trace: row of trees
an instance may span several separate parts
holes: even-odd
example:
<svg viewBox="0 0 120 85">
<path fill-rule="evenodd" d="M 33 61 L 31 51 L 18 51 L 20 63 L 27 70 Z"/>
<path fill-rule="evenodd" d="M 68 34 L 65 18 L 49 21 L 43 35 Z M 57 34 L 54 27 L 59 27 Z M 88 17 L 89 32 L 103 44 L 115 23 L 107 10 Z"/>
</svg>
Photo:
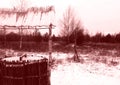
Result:
<svg viewBox="0 0 120 85">
<path fill-rule="evenodd" d="M 76 36 L 77 40 L 76 38 L 77 45 L 81 44 L 85 42 L 89 42 L 100 43 L 120 43 L 120 33 L 114 34 L 109 34 L 109 33 L 106 35 L 105 35 L 101 33 L 97 33 L 93 36 L 92 36 L 88 34 L 84 33 L 84 30 L 81 31 L 81 30 L 77 32 L 77 38 Z M 67 37 L 63 36 L 62 39 L 63 40 L 67 43 L 67 42 L 72 43 L 76 42 L 75 41 L 74 38 L 75 40 L 74 36 L 74 33 L 70 35 L 69 38 L 70 38 L 68 42 L 67 38 L 68 36 Z"/>
<path fill-rule="evenodd" d="M 109 34 L 105 35 L 101 33 L 96 33 L 96 35 L 92 36 L 90 40 L 94 42 L 100 42 L 113 43 L 120 43 L 120 33 L 114 34 Z"/>
<path fill-rule="evenodd" d="M 77 15 L 77 14 L 74 10 L 73 8 L 69 7 L 63 15 L 63 17 L 60 22 L 60 25 L 62 29 L 61 32 L 62 37 L 67 43 L 71 43 L 80 44 L 84 42 L 99 42 L 114 43 L 120 43 L 120 33 L 114 34 L 109 34 L 105 35 L 101 33 L 97 33 L 93 36 L 89 35 L 86 31 L 85 33 L 85 30 L 82 24 L 80 19 Z"/>
<path fill-rule="evenodd" d="M 43 35 L 42 36 L 40 32 L 36 33 L 35 35 L 35 33 L 27 35 L 22 35 L 22 41 L 29 42 L 30 40 L 30 42 L 34 41 L 35 42 L 39 42 L 43 41 L 48 42 L 49 36 L 49 35 L 50 34 L 46 33 Z M 4 35 L 0 35 L 0 41 L 5 41 L 6 40 L 8 42 L 12 42 L 10 41 L 15 42 L 20 41 L 21 35 L 20 35 L 17 33 L 11 32 L 11 33 Z"/>
<path fill-rule="evenodd" d="M 63 41 L 67 43 L 68 44 L 73 43 L 75 42 L 75 38 L 76 37 L 76 42 L 78 44 L 80 44 L 84 42 L 97 42 L 95 43 L 99 42 L 114 43 L 120 43 L 120 33 L 114 34 L 109 34 L 105 35 L 101 33 L 97 33 L 93 36 L 89 36 L 91 35 L 85 33 L 84 32 L 83 28 L 82 30 L 77 31 L 76 36 L 75 35 L 74 32 L 70 35 L 68 36 L 69 35 L 65 36 L 57 36 L 53 35 L 52 38 L 53 41 Z M 38 42 L 45 41 L 43 42 L 48 42 L 49 36 L 49 34 L 47 33 L 43 34 L 43 35 L 39 32 L 35 34 L 25 35 L 21 36 L 24 38 L 22 40 L 27 42 L 31 41 Z M 6 41 L 8 42 L 15 41 L 20 41 L 20 35 L 16 33 L 10 32 L 12 33 L 10 33 L 5 36 L 4 35 L 0 35 L 0 41 L 4 41 L 6 36 Z M 68 39 L 69 37 L 69 41 Z"/>
<path fill-rule="evenodd" d="M 53 41 L 60 41 L 58 40 L 66 42 L 67 44 L 72 43 L 76 44 L 80 44 L 84 42 L 100 42 L 115 43 L 120 43 L 120 33 L 112 35 L 110 34 L 105 35 L 101 33 L 96 33 L 96 35 L 92 36 L 90 35 L 86 32 L 85 31 L 80 19 L 77 15 L 78 14 L 74 12 L 76 11 L 72 8 L 70 6 L 65 12 L 63 15 L 63 17 L 60 21 L 60 26 L 61 30 L 60 32 L 60 36 L 57 36 L 57 38 L 54 34 L 52 37 Z M 49 38 L 49 34 L 47 33 L 43 34 L 43 35 L 39 32 L 35 30 L 36 31 L 31 34 L 27 35 L 22 35 L 22 40 L 25 41 L 33 41 L 38 42 L 45 41 L 47 42 Z M 0 33 L 0 41 L 5 41 L 5 38 L 7 42 L 11 41 L 20 41 L 20 39 L 21 35 L 12 32 L 6 35 L 4 35 L 4 31 L 3 33 Z"/>
</svg>

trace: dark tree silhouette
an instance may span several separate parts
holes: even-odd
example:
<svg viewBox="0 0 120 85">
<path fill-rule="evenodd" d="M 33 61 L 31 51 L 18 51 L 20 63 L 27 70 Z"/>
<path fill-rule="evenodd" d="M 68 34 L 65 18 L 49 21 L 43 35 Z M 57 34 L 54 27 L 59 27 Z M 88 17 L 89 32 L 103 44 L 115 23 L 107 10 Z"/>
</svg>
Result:
<svg viewBox="0 0 120 85">
<path fill-rule="evenodd" d="M 120 33 L 116 34 L 115 38 L 116 42 L 120 43 Z"/>
<path fill-rule="evenodd" d="M 107 34 L 105 37 L 105 42 L 110 43 L 108 42 L 112 42 L 112 35 L 111 34 Z"/>
<path fill-rule="evenodd" d="M 101 41 L 103 34 L 101 32 L 97 32 L 92 38 L 92 41 L 95 42 L 101 42 Z"/>
<path fill-rule="evenodd" d="M 33 36 L 35 42 L 41 42 L 42 40 L 42 36 L 40 32 L 35 32 L 34 38 Z"/>
<path fill-rule="evenodd" d="M 84 41 L 86 42 L 90 42 L 91 40 L 91 36 L 87 33 L 88 34 L 84 34 Z"/>
<path fill-rule="evenodd" d="M 77 17 L 73 8 L 72 7 L 68 7 L 68 8 L 63 15 L 63 17 L 60 21 L 61 31 L 61 35 L 65 37 L 66 38 L 68 38 L 66 40 L 68 44 L 75 41 L 74 40 L 73 38 L 76 36 L 77 38 L 77 35 L 76 35 L 78 31 L 80 31 L 83 27 L 81 23 L 81 20 Z"/>
<path fill-rule="evenodd" d="M 65 37 L 66 39 L 67 37 L 66 41 L 67 39 L 67 44 L 72 43 L 74 43 L 74 59 L 75 61 L 79 61 L 79 58 L 77 53 L 76 44 L 77 46 L 78 42 L 81 42 L 83 37 L 80 36 L 83 35 L 84 30 L 83 32 L 83 27 L 81 23 L 81 20 L 76 16 L 77 12 L 75 15 L 75 12 L 73 8 L 72 7 L 68 7 L 68 8 L 64 14 L 63 13 L 63 18 L 60 22 L 61 28 L 61 35 Z"/>
<path fill-rule="evenodd" d="M 57 37 L 53 34 L 52 39 L 52 41 L 57 41 Z"/>
<path fill-rule="evenodd" d="M 48 42 L 49 38 L 49 34 L 46 32 L 43 36 L 43 41 Z"/>
<path fill-rule="evenodd" d="M 10 33 L 6 35 L 6 39 L 7 43 L 9 41 L 19 41 L 20 37 L 19 35 L 13 32 L 10 32 Z"/>
</svg>

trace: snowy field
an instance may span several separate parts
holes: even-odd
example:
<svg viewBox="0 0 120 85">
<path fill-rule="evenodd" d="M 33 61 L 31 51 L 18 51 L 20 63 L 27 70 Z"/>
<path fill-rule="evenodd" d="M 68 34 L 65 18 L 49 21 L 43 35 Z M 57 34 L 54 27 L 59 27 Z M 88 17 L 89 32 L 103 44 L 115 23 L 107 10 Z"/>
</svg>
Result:
<svg viewBox="0 0 120 85">
<path fill-rule="evenodd" d="M 51 85 L 120 85 L 120 66 L 119 64 L 115 65 L 110 64 L 111 59 L 112 60 L 116 61 L 115 60 L 119 63 L 119 57 L 117 58 L 112 58 L 112 57 L 108 59 L 106 59 L 108 60 L 104 63 L 101 58 L 109 58 L 106 56 L 99 56 L 99 61 L 96 62 L 94 58 L 95 56 L 95 54 L 79 54 L 84 60 L 84 62 L 83 63 L 77 62 L 79 63 L 76 63 L 71 60 L 70 60 L 73 55 L 72 53 L 61 53 L 55 52 L 51 55 L 53 55 L 54 64 L 52 68 L 51 75 Z M 37 53 L 32 55 L 40 56 L 44 56 L 48 57 L 48 54 L 46 53 Z M 92 58 L 90 57 L 93 56 Z M 98 57 L 97 55 L 96 57 Z"/>
<path fill-rule="evenodd" d="M 57 65 L 53 70 L 52 68 L 51 81 L 51 85 L 120 85 L 120 65 L 113 66 L 107 65 L 103 63 L 99 62 L 98 63 L 89 59 L 87 59 L 86 55 L 80 55 L 82 56 L 86 59 L 83 60 L 85 60 L 83 64 L 79 63 L 71 62 L 69 62 L 64 58 L 69 56 L 71 55 L 72 57 L 72 54 L 64 54 L 60 53 L 57 57 L 58 57 L 62 59 L 63 58 L 62 62 L 57 64 Z M 53 55 L 55 55 L 54 53 Z"/>
<path fill-rule="evenodd" d="M 97 68 L 93 67 L 93 68 L 88 65 L 83 64 L 83 65 L 76 63 L 69 63 L 71 64 L 62 65 L 58 65 L 58 67 L 54 70 L 52 70 L 51 81 L 51 85 L 119 85 L 120 83 L 120 77 L 119 70 L 115 70 L 114 68 L 114 70 L 107 67 L 103 66 L 100 64 L 99 64 L 101 69 L 103 70 L 97 70 Z M 91 69 L 96 69 L 96 71 L 99 71 L 97 72 L 93 72 L 95 71 Z M 103 69 L 104 68 L 106 69 Z M 102 72 L 99 72 L 100 71 Z"/>
<path fill-rule="evenodd" d="M 79 56 L 83 58 L 84 60 L 84 62 L 83 63 L 77 62 L 73 62 L 73 61 L 69 59 L 71 59 L 73 55 L 73 53 L 69 53 L 55 52 L 51 55 L 53 56 L 54 63 L 51 70 L 51 85 L 120 85 L 120 63 L 119 65 L 120 60 L 119 57 L 114 57 L 109 55 L 109 59 L 107 55 L 105 56 L 96 55 L 98 54 L 97 52 L 93 53 L 79 53 Z M 43 56 L 47 58 L 48 58 L 48 53 L 38 53 L 26 52 L 26 54 L 34 56 Z M 115 65 L 111 63 L 111 61 L 118 62 Z M 20 55 L 20 53 L 18 54 L 14 52 L 16 56 L 17 55 Z"/>
</svg>

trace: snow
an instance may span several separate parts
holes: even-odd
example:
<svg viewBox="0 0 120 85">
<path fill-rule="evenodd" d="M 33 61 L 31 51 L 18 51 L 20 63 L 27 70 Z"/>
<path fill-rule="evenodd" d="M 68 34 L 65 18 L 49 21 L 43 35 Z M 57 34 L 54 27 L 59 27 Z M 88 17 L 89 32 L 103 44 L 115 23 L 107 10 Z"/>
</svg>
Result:
<svg viewBox="0 0 120 85">
<path fill-rule="evenodd" d="M 119 82 L 120 84 L 120 65 L 114 66 L 110 66 L 104 63 L 99 62 L 95 62 L 91 57 L 96 57 L 96 55 L 94 54 L 80 54 L 81 57 L 84 58 L 85 62 L 83 64 L 79 63 L 78 63 L 67 61 L 67 58 L 70 58 L 74 55 L 71 53 L 54 52 L 53 54 L 52 52 L 53 59 L 57 60 L 58 61 L 60 60 L 61 63 L 56 62 L 54 66 L 55 67 L 51 69 L 51 85 L 120 85 Z M 27 59 L 32 60 L 40 59 L 41 56 L 48 58 L 48 53 L 34 53 L 30 52 L 32 53 L 27 53 L 29 57 L 27 57 Z M 17 60 L 20 58 L 18 57 L 14 57 L 10 58 L 6 58 L 6 60 Z M 107 57 L 103 56 L 109 60 L 110 59 L 111 61 L 110 56 L 105 56 Z M 100 56 L 99 56 L 99 57 L 103 58 Z M 120 60 L 119 58 L 118 61 Z"/>
<path fill-rule="evenodd" d="M 44 58 L 42 56 L 38 56 L 30 55 L 26 57 L 23 57 L 22 60 L 25 61 L 29 61 L 40 60 Z M 17 57 L 10 57 L 2 59 L 2 61 L 11 61 L 9 62 L 14 61 L 20 61 L 20 56 L 15 56 Z"/>
<path fill-rule="evenodd" d="M 105 75 L 98 74 L 94 73 L 90 73 L 89 71 L 85 70 L 85 65 L 84 65 L 77 63 L 68 63 L 70 64 L 62 65 L 58 65 L 57 69 L 56 70 L 52 70 L 51 77 L 51 85 L 81 85 L 79 84 L 84 85 L 119 85 L 120 78 L 117 78 Z M 104 74 L 104 71 L 103 72 Z"/>
<path fill-rule="evenodd" d="M 84 54 L 80 54 L 80 56 L 84 58 L 85 61 L 82 65 L 81 63 L 69 62 L 68 61 L 61 63 L 63 64 L 59 63 L 58 63 L 54 69 L 52 69 L 51 74 L 51 85 L 120 85 L 119 82 L 120 84 L 120 65 L 114 66 L 110 66 L 104 63 L 92 61 L 92 60 L 88 58 L 91 56 L 96 56 L 94 55 Z M 58 53 L 53 53 L 54 58 L 58 60 L 62 59 L 64 62 L 68 57 L 70 58 L 74 55 L 71 53 L 62 53 L 56 54 Z"/>
</svg>

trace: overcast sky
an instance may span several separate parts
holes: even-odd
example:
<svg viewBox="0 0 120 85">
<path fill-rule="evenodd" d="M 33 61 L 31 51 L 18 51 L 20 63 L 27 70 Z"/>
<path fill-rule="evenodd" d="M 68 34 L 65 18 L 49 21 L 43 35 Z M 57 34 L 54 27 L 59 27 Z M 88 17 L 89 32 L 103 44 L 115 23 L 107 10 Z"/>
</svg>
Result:
<svg viewBox="0 0 120 85">
<path fill-rule="evenodd" d="M 116 33 L 120 32 L 120 0 L 26 0 L 29 2 L 27 2 L 29 6 L 41 6 L 54 5 L 55 7 L 56 14 L 52 16 L 53 22 L 56 24 L 58 24 L 59 19 L 60 19 L 67 8 L 67 7 L 71 5 L 74 9 L 75 7 L 76 12 L 79 16 L 82 22 L 85 29 L 88 29 L 89 33 L 92 34 L 96 33 L 97 32 L 102 32 L 106 34 L 107 33 Z M 5 7 L 11 7 L 16 3 L 15 0 L 0 0 L 0 7 L 4 8 Z M 59 30 L 59 28 L 55 29 L 58 30 Z"/>
</svg>

